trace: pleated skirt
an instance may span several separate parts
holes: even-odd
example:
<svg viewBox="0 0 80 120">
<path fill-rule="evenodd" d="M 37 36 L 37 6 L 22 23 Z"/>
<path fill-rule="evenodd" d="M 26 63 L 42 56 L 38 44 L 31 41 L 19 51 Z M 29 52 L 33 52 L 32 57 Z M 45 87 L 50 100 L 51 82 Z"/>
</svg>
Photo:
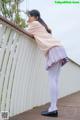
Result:
<svg viewBox="0 0 80 120">
<path fill-rule="evenodd" d="M 53 47 L 50 49 L 46 58 L 46 62 L 45 69 L 48 70 L 51 66 L 60 61 L 61 62 L 61 66 L 65 65 L 69 60 L 69 58 L 68 58 L 65 50 L 63 46 L 56 46 L 58 47 Z"/>
</svg>

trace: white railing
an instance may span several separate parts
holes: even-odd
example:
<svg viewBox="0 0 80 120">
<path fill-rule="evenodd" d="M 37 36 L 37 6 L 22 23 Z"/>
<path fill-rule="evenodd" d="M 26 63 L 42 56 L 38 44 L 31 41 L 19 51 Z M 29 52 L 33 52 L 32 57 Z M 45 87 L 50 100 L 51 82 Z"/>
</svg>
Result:
<svg viewBox="0 0 80 120">
<path fill-rule="evenodd" d="M 50 99 L 48 87 L 48 78 L 47 73 L 45 70 L 45 58 L 39 49 L 38 49 L 34 40 L 28 36 L 26 32 L 20 29 L 13 24 L 7 20 L 0 16 L 0 111 L 8 111 L 11 117 L 12 116 L 18 114 L 22 112 L 30 109 L 36 106 L 38 106 L 46 103 L 50 101 Z M 69 94 L 74 92 L 80 90 L 80 74 L 79 76 L 80 71 L 80 67 L 72 62 L 70 61 L 69 63 L 65 65 L 62 69 L 60 80 L 60 93 L 59 97 L 62 97 Z M 64 67 L 64 71 L 63 69 Z"/>
<path fill-rule="evenodd" d="M 49 98 L 47 94 L 46 87 L 47 89 L 46 74 L 44 68 L 44 58 L 43 56 L 37 47 L 33 39 L 26 35 L 26 33 L 21 33 L 25 31 L 21 31 L 11 25 L 1 20 L 0 29 L 0 110 L 3 111 L 9 111 L 10 115 L 13 115 L 22 112 L 31 108 L 34 106 L 40 105 L 43 103 L 48 102 Z M 44 88 L 45 85 L 45 90 Z M 43 96 L 45 97 L 42 97 Z"/>
</svg>

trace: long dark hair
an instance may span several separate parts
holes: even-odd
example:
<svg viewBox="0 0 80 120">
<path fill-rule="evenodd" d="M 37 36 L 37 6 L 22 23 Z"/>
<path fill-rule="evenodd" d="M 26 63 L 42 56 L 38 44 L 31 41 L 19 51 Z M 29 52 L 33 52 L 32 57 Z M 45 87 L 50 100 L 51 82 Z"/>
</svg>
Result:
<svg viewBox="0 0 80 120">
<path fill-rule="evenodd" d="M 48 27 L 46 23 L 44 21 L 40 16 L 40 12 L 38 10 L 34 9 L 35 10 L 28 11 L 28 15 L 33 16 L 35 16 L 37 18 L 38 16 L 38 19 L 37 19 L 45 28 L 48 33 L 51 33 L 51 31 Z"/>
</svg>

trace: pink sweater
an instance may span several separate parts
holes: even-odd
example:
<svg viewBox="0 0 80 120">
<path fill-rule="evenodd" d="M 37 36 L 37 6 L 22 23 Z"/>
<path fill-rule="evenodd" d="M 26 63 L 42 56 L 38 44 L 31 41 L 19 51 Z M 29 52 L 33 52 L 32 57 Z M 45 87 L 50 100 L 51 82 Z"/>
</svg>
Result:
<svg viewBox="0 0 80 120">
<path fill-rule="evenodd" d="M 63 45 L 59 42 L 61 41 L 56 40 L 52 35 L 48 33 L 43 25 L 37 21 L 32 21 L 34 22 L 29 23 L 28 32 L 34 35 L 34 37 L 39 47 L 43 52 L 45 55 L 46 56 L 48 52 L 49 49 L 56 46 L 61 46 Z"/>
</svg>

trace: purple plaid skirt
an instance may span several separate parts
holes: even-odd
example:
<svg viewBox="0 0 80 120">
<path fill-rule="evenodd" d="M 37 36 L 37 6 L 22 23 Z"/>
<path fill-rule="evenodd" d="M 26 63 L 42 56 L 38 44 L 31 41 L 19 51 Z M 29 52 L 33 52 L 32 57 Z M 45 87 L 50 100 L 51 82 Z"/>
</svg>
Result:
<svg viewBox="0 0 80 120">
<path fill-rule="evenodd" d="M 46 70 L 48 70 L 48 68 L 49 68 L 54 64 L 57 62 L 61 61 L 62 65 L 62 66 L 69 61 L 69 60 L 65 51 L 64 47 L 63 46 L 59 46 L 57 47 L 53 47 L 49 50 L 46 60 Z"/>
</svg>

